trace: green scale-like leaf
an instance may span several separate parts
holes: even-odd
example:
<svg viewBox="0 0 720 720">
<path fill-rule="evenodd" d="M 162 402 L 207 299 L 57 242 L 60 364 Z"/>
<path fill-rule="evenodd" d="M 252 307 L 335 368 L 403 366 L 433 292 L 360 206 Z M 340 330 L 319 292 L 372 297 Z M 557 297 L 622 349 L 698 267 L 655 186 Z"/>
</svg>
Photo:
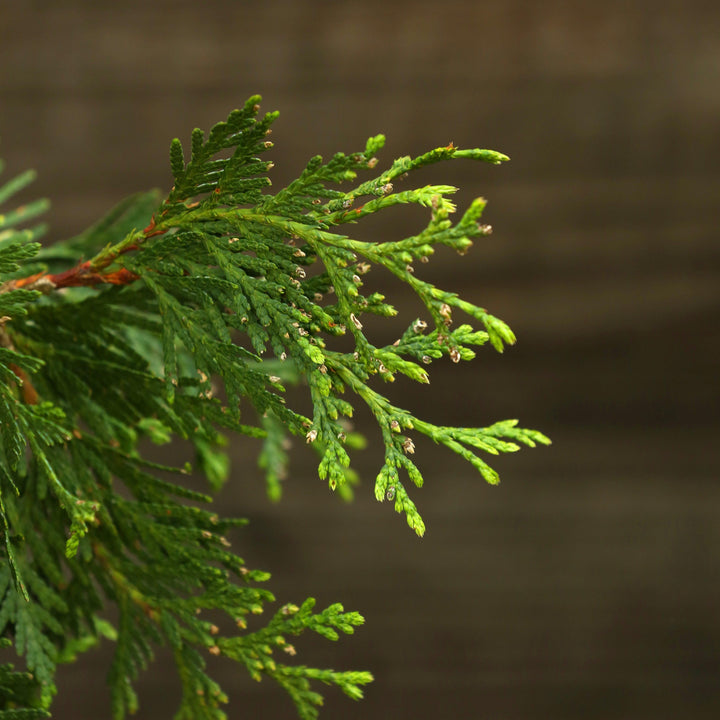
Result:
<svg viewBox="0 0 720 720">
<path fill-rule="evenodd" d="M 331 641 L 353 632 L 363 619 L 336 603 L 316 613 L 313 600 L 281 606 L 265 624 L 247 621 L 274 602 L 267 573 L 252 569 L 230 547 L 226 534 L 244 521 L 221 518 L 206 506 L 211 498 L 184 483 L 193 458 L 216 491 L 232 471 L 223 447 L 232 433 L 262 440 L 259 463 L 266 472 L 269 496 L 278 500 L 287 473 L 289 435 L 318 453 L 318 476 L 347 499 L 356 481 L 351 453 L 365 444 L 348 425 L 359 402 L 369 407 L 385 452 L 374 486 L 376 500 L 389 503 L 419 536 L 426 526 L 410 493 L 425 483 L 415 455 L 415 438 L 425 436 L 467 459 L 490 484 L 499 479 L 484 457 L 549 442 L 542 434 L 505 421 L 478 428 L 438 426 L 387 400 L 381 382 L 431 382 L 430 366 L 437 360 L 470 361 L 485 343 L 501 351 L 516 340 L 509 326 L 486 310 L 423 279 L 421 269 L 439 245 L 463 253 L 491 231 L 480 222 L 486 203 L 479 198 L 453 223 L 455 187 L 437 183 L 416 188 L 405 178 L 415 170 L 445 160 L 466 159 L 498 164 L 508 159 L 498 152 L 442 146 L 419 156 L 399 158 L 383 171 L 375 158 L 386 139 L 375 135 L 360 152 L 312 158 L 298 179 L 274 193 L 269 191 L 271 163 L 261 159 L 276 112 L 260 116 L 257 96 L 206 133 L 196 128 L 187 153 L 176 139 L 169 150 L 174 185 L 163 201 L 157 192 L 140 193 L 119 204 L 85 233 L 40 250 L 41 226 L 22 228 L 47 207 L 45 201 L 32 201 L 0 215 L 0 553 L 0 627 L 40 684 L 36 686 L 0 665 L 0 718 L 42 717 L 52 695 L 55 667 L 106 638 L 116 644 L 111 670 L 112 716 L 118 720 L 138 707 L 133 682 L 152 659 L 156 644 L 170 647 L 183 688 L 177 718 L 221 720 L 226 696 L 206 670 L 205 653 L 235 659 L 254 678 L 270 677 L 289 693 L 301 718 L 315 718 L 322 701 L 317 685 L 331 684 L 358 700 L 370 673 L 319 669 L 291 662 L 296 649 L 286 639 L 309 630 Z M 377 347 L 367 318 L 397 315 L 392 299 L 365 289 L 366 276 L 374 267 L 386 270 L 416 294 L 421 314 L 394 343 Z M 354 230 L 363 219 L 399 205 L 418 205 L 429 213 L 427 226 L 404 238 L 357 240 Z M 171 467 L 147 460 L 147 442 L 164 443 L 179 437 L 181 458 Z M 26 172 L 0 188 L 0 203 L 24 189 L 34 176 Z M 120 610 L 116 629 L 99 619 L 108 601 Z M 209 617 L 229 620 L 236 630 L 222 633 Z M 477 324 L 452 324 L 459 311 Z M 310 400 L 285 391 L 299 384 Z"/>
</svg>

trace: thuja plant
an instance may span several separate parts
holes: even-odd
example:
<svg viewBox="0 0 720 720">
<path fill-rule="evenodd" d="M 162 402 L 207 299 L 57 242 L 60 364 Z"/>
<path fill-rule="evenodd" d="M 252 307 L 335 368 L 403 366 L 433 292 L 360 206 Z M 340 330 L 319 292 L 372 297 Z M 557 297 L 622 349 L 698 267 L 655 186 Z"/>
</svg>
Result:
<svg viewBox="0 0 720 720">
<path fill-rule="evenodd" d="M 428 366 L 447 355 L 454 363 L 473 359 L 476 347 L 489 344 L 500 352 L 516 339 L 507 325 L 484 309 L 428 282 L 417 272 L 440 244 L 464 255 L 475 239 L 491 232 L 480 220 L 486 201 L 477 199 L 454 224 L 451 185 L 411 186 L 405 178 L 416 169 L 443 160 L 467 159 L 499 164 L 507 158 L 499 152 L 443 146 L 416 158 L 402 157 L 381 171 L 375 157 L 385 139 L 373 136 L 361 152 L 313 158 L 297 179 L 275 193 L 269 188 L 272 163 L 262 159 L 276 112 L 260 116 L 257 96 L 209 131 L 194 130 L 188 150 L 174 139 L 169 152 L 174 185 L 165 197 L 153 191 L 132 196 L 81 235 L 43 248 L 38 241 L 45 227 L 31 224 L 46 208 L 46 201 L 30 202 L 0 216 L 0 515 L 1 530 L 0 623 L 6 655 L 12 648 L 24 666 L 0 665 L 0 720 L 48 717 L 58 668 L 105 639 L 115 645 L 109 676 L 112 718 L 119 719 L 138 708 L 132 684 L 160 644 L 171 649 L 182 687 L 176 719 L 224 719 L 225 693 L 206 672 L 207 655 L 222 656 L 245 668 L 253 679 L 270 678 L 287 691 L 302 719 L 317 717 L 322 684 L 334 685 L 357 700 L 371 673 L 312 668 L 297 662 L 293 638 L 309 630 L 333 641 L 364 622 L 337 602 L 318 611 L 312 598 L 275 606 L 266 572 L 250 568 L 232 549 L 226 535 L 244 520 L 223 517 L 210 503 L 230 473 L 223 447 L 232 434 L 256 443 L 270 498 L 278 499 L 287 470 L 287 439 L 298 437 L 319 455 L 318 476 L 346 497 L 355 481 L 349 453 L 361 443 L 349 422 L 357 405 L 366 405 L 377 423 L 385 457 L 374 483 L 375 498 L 401 514 L 420 537 L 426 528 L 409 490 L 424 482 L 414 458 L 416 440 L 423 435 L 469 461 L 490 484 L 499 478 L 483 457 L 549 442 L 540 432 L 520 428 L 514 420 L 473 428 L 436 425 L 389 401 L 382 385 L 404 376 L 417 383 L 429 383 Z M 371 316 L 392 317 L 397 312 L 382 293 L 362 290 L 368 271 L 380 266 L 417 294 L 419 314 L 391 345 L 375 345 L 365 326 Z M 426 207 L 430 222 L 416 234 L 399 240 L 355 240 L 352 227 L 401 203 Z M 186 440 L 187 464 L 172 468 L 152 461 L 146 439 L 162 444 L 175 438 Z M 0 187 L 2 203 L 33 180 L 28 171 Z M 303 387 L 311 402 L 292 408 L 288 385 Z M 207 477 L 207 494 L 188 487 L 188 474 L 195 470 Z M 458 313 L 476 323 L 452 323 Z M 254 617 L 268 610 L 269 620 Z"/>
</svg>

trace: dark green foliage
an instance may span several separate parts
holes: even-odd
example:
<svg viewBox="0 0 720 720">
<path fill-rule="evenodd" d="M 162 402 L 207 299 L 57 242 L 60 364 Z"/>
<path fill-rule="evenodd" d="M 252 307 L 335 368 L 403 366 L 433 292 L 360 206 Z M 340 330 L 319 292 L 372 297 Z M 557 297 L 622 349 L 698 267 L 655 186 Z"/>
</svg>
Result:
<svg viewBox="0 0 720 720">
<path fill-rule="evenodd" d="M 42 698 L 40 682 L 30 673 L 16 671 L 12 664 L 2 664 L 0 668 L 0 720 L 38 720 L 51 716 L 46 708 L 49 703 L 49 698 Z M 0 647 L 8 647 L 12 643 L 6 638 L 1 638 Z"/>
<path fill-rule="evenodd" d="M 312 160 L 297 180 L 275 194 L 268 193 L 270 162 L 260 160 L 275 113 L 259 118 L 256 97 L 209 132 L 193 131 L 189 160 L 177 139 L 170 146 L 174 187 L 163 201 L 156 192 L 134 195 L 81 235 L 41 250 L 37 241 L 43 228 L 16 229 L 42 212 L 45 202 L 29 203 L 0 217 L 0 512 L 3 563 L 0 567 L 0 627 L 32 675 L 0 666 L 0 719 L 44 717 L 54 690 L 55 668 L 106 638 L 116 644 L 110 672 L 113 717 L 119 719 L 138 706 L 132 682 L 151 660 L 158 643 L 171 647 L 183 688 L 177 719 L 223 718 L 224 693 L 206 673 L 204 654 L 221 655 L 243 664 L 252 678 L 271 677 L 289 692 L 302 718 L 315 718 L 322 699 L 312 682 L 336 685 L 358 700 L 370 673 L 321 670 L 291 663 L 295 650 L 286 638 L 311 630 L 332 641 L 362 623 L 361 616 L 336 604 L 314 613 L 314 600 L 283 605 L 264 626 L 248 631 L 247 617 L 261 613 L 275 598 L 264 586 L 269 574 L 251 569 L 230 548 L 226 533 L 243 521 L 221 518 L 210 508 L 211 496 L 188 489 L 182 479 L 192 466 L 164 467 L 141 457 L 141 439 L 164 443 L 179 437 L 194 448 L 196 466 L 215 492 L 229 476 L 228 460 L 222 449 L 231 432 L 260 440 L 259 457 L 271 499 L 280 498 L 290 436 L 298 436 L 318 452 L 320 477 L 347 498 L 356 480 L 349 453 L 364 442 L 348 424 L 358 400 L 367 404 L 378 423 L 386 458 L 374 485 L 378 501 L 388 500 L 420 536 L 426 529 L 399 471 L 419 487 L 424 479 L 413 460 L 414 436 L 424 435 L 468 459 L 491 484 L 499 478 L 478 453 L 498 454 L 549 440 L 508 420 L 479 429 L 436 426 L 387 401 L 376 385 L 403 375 L 422 384 L 429 382 L 427 366 L 446 355 L 456 362 L 473 359 L 476 347 L 489 343 L 499 351 L 516 340 L 507 325 L 484 310 L 420 279 L 413 268 L 442 244 L 462 253 L 490 229 L 479 222 L 485 203 L 477 199 L 453 225 L 450 185 L 398 190 L 393 186 L 416 167 L 457 157 L 499 163 L 507 158 L 492 151 L 442 147 L 414 159 L 401 157 L 389 168 L 357 183 L 357 175 L 373 169 L 384 138 L 372 137 L 362 152 Z M 377 348 L 363 330 L 363 316 L 390 317 L 397 312 L 381 293 L 363 294 L 363 276 L 374 266 L 383 266 L 414 290 L 425 310 L 393 344 Z M 430 224 L 415 236 L 384 243 L 356 241 L 347 232 L 366 215 L 408 202 L 428 208 Z M 284 395 L 287 384 L 304 384 L 312 400 L 310 416 L 289 406 Z M 22 189 L 33 178 L 28 172 L 0 188 L 0 202 Z M 451 327 L 453 311 L 462 311 L 482 325 Z M 119 609 L 117 628 L 102 619 L 107 602 Z M 221 614 L 236 630 L 223 632 L 210 620 Z"/>
</svg>

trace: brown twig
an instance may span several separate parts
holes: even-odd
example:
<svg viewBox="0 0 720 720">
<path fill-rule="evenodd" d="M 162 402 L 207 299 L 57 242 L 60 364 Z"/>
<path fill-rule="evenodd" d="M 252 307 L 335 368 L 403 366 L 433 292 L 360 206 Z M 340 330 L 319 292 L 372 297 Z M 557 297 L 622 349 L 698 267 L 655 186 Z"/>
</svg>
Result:
<svg viewBox="0 0 720 720">
<path fill-rule="evenodd" d="M 6 283 L 1 291 L 6 292 L 20 288 L 39 290 L 43 292 L 70 287 L 91 286 L 102 284 L 127 285 L 137 280 L 140 276 L 124 268 L 108 273 L 101 273 L 92 269 L 90 261 L 86 261 L 60 273 L 39 273 L 23 278 L 16 279 Z"/>
<path fill-rule="evenodd" d="M 29 405 L 36 405 L 39 401 L 39 396 L 28 375 L 24 370 L 14 363 L 9 363 L 8 367 L 14 373 L 18 380 L 22 397 L 25 403 Z M 4 326 L 5 321 L 12 319 L 7 316 L 0 318 L 0 346 L 15 351 L 14 345 Z"/>
</svg>

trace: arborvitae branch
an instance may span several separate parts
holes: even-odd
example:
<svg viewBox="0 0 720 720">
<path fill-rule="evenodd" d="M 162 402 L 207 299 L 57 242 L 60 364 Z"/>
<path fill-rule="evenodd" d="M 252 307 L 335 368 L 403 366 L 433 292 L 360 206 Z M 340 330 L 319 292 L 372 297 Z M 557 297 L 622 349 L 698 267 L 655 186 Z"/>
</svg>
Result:
<svg viewBox="0 0 720 720">
<path fill-rule="evenodd" d="M 402 480 L 401 471 L 419 488 L 424 480 L 414 459 L 416 437 L 423 434 L 467 459 L 489 483 L 499 479 L 479 453 L 497 454 L 548 441 L 540 432 L 520 429 L 513 420 L 475 429 L 437 426 L 388 401 L 376 385 L 403 375 L 422 384 L 429 382 L 428 365 L 447 354 L 453 361 L 470 360 L 487 341 L 499 351 L 516 339 L 502 320 L 417 276 L 415 263 L 427 261 L 439 244 L 465 254 L 476 237 L 488 236 L 490 228 L 479 223 L 486 201 L 476 199 L 454 225 L 451 185 L 400 188 L 405 176 L 418 167 L 458 157 L 498 164 L 508 158 L 494 151 L 442 147 L 415 158 L 400 158 L 384 171 L 374 170 L 384 137 L 372 137 L 362 152 L 312 159 L 299 178 L 273 195 L 269 192 L 271 163 L 260 159 L 275 113 L 258 118 L 257 96 L 206 134 L 195 129 L 188 160 L 178 139 L 170 146 L 174 188 L 162 201 L 155 193 L 136 194 L 83 234 L 42 250 L 36 241 L 43 228 L 16 229 L 43 211 L 45 202 L 29 203 L 0 217 L 0 517 L 5 564 L 0 568 L 0 629 L 23 657 L 40 693 L 36 705 L 27 689 L 31 677 L 0 667 L 0 718 L 42 717 L 51 700 L 55 668 L 105 637 L 117 642 L 111 673 L 113 718 L 121 718 L 138 705 L 131 683 L 152 658 L 154 645 L 165 642 L 172 650 L 184 690 L 177 718 L 223 718 L 224 693 L 205 673 L 204 653 L 224 655 L 244 665 L 253 678 L 272 677 L 289 692 L 302 718 L 315 718 L 321 699 L 311 682 L 334 684 L 356 700 L 370 673 L 320 670 L 287 663 L 296 652 L 286 638 L 309 629 L 333 640 L 362 623 L 362 617 L 335 604 L 316 614 L 313 600 L 282 607 L 263 628 L 247 631 L 246 616 L 261 613 L 274 596 L 262 587 L 268 573 L 250 569 L 230 549 L 225 533 L 240 522 L 221 518 L 205 507 L 211 497 L 186 489 L 181 478 L 191 467 L 164 467 L 141 458 L 139 441 L 145 436 L 160 444 L 178 436 L 195 446 L 197 467 L 217 490 L 229 473 L 222 447 L 228 432 L 263 439 L 260 460 L 272 499 L 278 499 L 286 473 L 288 436 L 297 435 L 320 454 L 319 476 L 346 496 L 354 480 L 350 452 L 363 442 L 348 425 L 358 401 L 366 404 L 377 421 L 386 456 L 375 483 L 375 498 L 390 501 L 420 536 L 426 527 Z M 413 290 L 425 312 L 391 346 L 377 347 L 365 329 L 366 315 L 393 316 L 397 312 L 382 294 L 363 292 L 363 277 L 375 266 L 384 267 Z M 357 241 L 351 234 L 354 222 L 399 204 L 417 204 L 430 210 L 429 226 L 408 238 L 382 242 Z M 284 395 L 287 383 L 304 383 L 313 403 L 310 417 L 289 406 Z M 0 188 L 0 203 L 22 189 L 33 177 L 27 172 Z M 238 629 L 226 637 L 206 616 L 221 610 Z M 118 628 L 112 628 L 98 617 L 107 601 L 119 607 Z M 461 311 L 482 325 L 452 327 L 453 311 Z M 341 335 L 353 338 L 349 353 L 336 342 Z"/>
</svg>

